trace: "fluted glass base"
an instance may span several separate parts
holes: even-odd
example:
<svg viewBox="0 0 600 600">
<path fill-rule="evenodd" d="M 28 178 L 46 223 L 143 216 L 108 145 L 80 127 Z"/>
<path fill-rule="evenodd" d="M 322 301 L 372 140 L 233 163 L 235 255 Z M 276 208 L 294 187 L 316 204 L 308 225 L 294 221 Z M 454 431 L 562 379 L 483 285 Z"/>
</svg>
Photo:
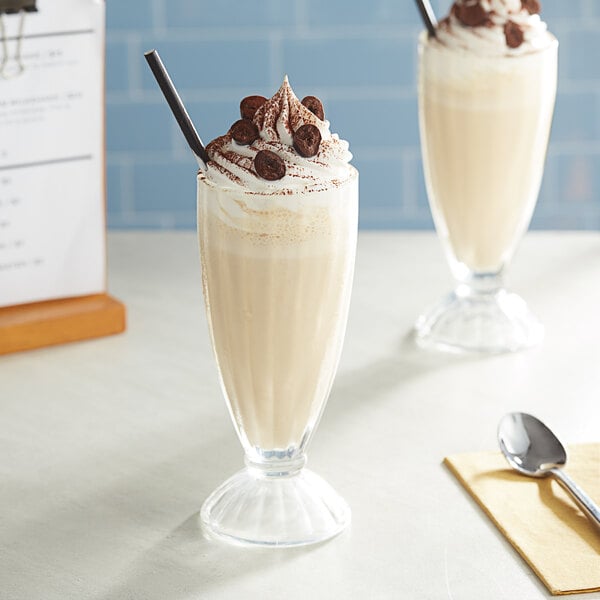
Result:
<svg viewBox="0 0 600 600">
<path fill-rule="evenodd" d="M 542 341 L 544 332 L 542 324 L 531 312 L 521 297 L 504 289 L 499 289 L 480 293 L 463 284 L 430 311 L 419 318 L 416 324 L 416 341 L 422 347 L 450 352 L 495 353 L 512 352 L 537 345 Z"/>
<path fill-rule="evenodd" d="M 347 504 L 322 478 L 305 468 L 279 468 L 275 470 L 248 463 L 248 467 L 232 476 L 211 494 L 202 506 L 200 517 L 202 526 L 206 534 L 237 545 L 284 547 L 307 545 L 324 541 L 340 533 L 350 523 L 350 510 Z"/>
</svg>

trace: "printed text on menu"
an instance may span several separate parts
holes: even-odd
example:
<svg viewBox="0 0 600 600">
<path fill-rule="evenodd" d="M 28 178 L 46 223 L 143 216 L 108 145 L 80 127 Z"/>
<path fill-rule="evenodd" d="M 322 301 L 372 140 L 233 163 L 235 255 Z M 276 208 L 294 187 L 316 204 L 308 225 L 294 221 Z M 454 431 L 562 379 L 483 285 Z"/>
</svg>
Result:
<svg viewBox="0 0 600 600">
<path fill-rule="evenodd" d="M 21 45 L 22 74 L 10 78 L 0 78 L 0 306 L 101 292 L 105 287 L 105 260 L 103 102 L 104 4 L 93 0 L 38 0 L 38 12 L 26 14 Z M 18 22 L 20 15 L 4 15 L 9 72 L 16 62 Z"/>
</svg>

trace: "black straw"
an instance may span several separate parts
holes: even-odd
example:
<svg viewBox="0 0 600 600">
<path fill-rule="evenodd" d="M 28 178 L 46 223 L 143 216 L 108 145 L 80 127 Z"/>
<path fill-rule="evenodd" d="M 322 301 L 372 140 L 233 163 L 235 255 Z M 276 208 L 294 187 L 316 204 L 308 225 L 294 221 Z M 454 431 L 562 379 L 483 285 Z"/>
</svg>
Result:
<svg viewBox="0 0 600 600">
<path fill-rule="evenodd" d="M 429 33 L 430 37 L 436 37 L 437 20 L 435 16 L 429 0 L 416 0 L 417 5 L 422 18 L 425 25 Z"/>
<path fill-rule="evenodd" d="M 157 51 L 153 50 L 145 53 L 143 53 L 153 74 L 191 150 L 205 165 L 210 159 L 205 148 L 166 69 Z"/>
</svg>

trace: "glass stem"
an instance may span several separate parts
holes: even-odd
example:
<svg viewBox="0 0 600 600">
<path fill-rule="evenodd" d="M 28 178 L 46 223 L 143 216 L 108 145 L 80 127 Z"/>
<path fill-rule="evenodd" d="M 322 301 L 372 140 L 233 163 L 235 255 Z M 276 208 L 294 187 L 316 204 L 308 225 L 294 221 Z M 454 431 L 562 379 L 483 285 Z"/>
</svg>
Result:
<svg viewBox="0 0 600 600">
<path fill-rule="evenodd" d="M 255 460 L 246 453 L 245 462 L 248 469 L 255 476 L 267 478 L 292 477 L 300 473 L 300 472 L 307 462 L 306 455 L 302 453 L 296 456 L 292 459 L 274 459 L 259 461 Z"/>
<path fill-rule="evenodd" d="M 504 288 L 504 281 L 502 271 L 495 273 L 477 273 L 471 272 L 466 277 L 459 279 L 459 285 L 456 290 L 456 294 L 461 297 L 489 297 L 495 295 Z"/>
</svg>

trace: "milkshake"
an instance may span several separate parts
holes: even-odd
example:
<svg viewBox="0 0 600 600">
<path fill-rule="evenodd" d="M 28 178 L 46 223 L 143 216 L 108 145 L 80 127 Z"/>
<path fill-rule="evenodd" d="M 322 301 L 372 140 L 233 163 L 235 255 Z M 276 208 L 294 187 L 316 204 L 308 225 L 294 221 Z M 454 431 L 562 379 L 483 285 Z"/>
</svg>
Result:
<svg viewBox="0 0 600 600">
<path fill-rule="evenodd" d="M 308 193 L 267 197 L 246 192 L 243 196 L 217 187 L 202 179 L 199 190 L 199 207 L 205 295 L 210 316 L 213 340 L 224 389 L 229 399 L 232 416 L 244 444 L 260 455 L 266 451 L 291 457 L 300 451 L 303 436 L 311 433 L 330 388 L 342 345 L 349 302 L 356 232 L 356 192 L 355 177 L 336 188 Z"/>
<path fill-rule="evenodd" d="M 346 142 L 330 132 L 321 101 L 311 95 L 299 101 L 286 79 L 271 100 L 256 95 L 243 99 L 240 109 L 242 119 L 233 124 L 228 133 L 206 146 L 210 161 L 198 177 L 198 220 L 203 286 L 210 331 L 224 393 L 236 429 L 246 453 L 247 469 L 230 479 L 209 498 L 202 509 L 202 524 L 212 533 L 240 543 L 295 545 L 319 541 L 339 532 L 350 516 L 346 505 L 325 482 L 304 468 L 306 446 L 323 410 L 339 360 L 347 320 L 354 263 L 358 210 L 358 173 L 349 163 L 351 156 Z"/>
<path fill-rule="evenodd" d="M 454 274 L 463 285 L 443 304 L 418 322 L 418 340 L 449 349 L 492 351 L 511 350 L 538 343 L 542 328 L 518 298 L 503 291 L 501 277 L 531 219 L 541 183 L 555 100 L 557 77 L 557 42 L 541 19 L 539 0 L 456 0 L 448 16 L 438 25 L 435 37 L 421 36 L 419 50 L 419 108 L 423 161 L 429 200 L 436 227 L 446 249 Z M 516 330 L 510 321 L 520 323 Z"/>
</svg>

